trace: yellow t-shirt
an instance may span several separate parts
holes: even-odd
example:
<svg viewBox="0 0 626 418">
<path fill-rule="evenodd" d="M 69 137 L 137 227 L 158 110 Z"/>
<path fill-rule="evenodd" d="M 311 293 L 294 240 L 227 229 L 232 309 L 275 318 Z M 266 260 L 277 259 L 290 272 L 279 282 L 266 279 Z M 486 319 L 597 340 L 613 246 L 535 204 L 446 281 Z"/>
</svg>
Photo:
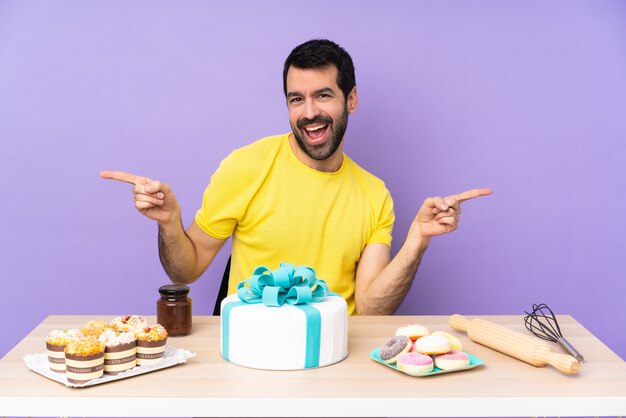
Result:
<svg viewBox="0 0 626 418">
<path fill-rule="evenodd" d="M 325 280 L 331 291 L 341 294 L 347 301 L 349 314 L 354 313 L 355 272 L 361 253 L 367 244 L 374 243 L 391 244 L 391 234 L 394 220 L 393 203 L 389 192 L 382 181 L 360 167 L 345 155 L 340 169 L 332 173 L 319 172 L 305 165 L 296 158 L 288 142 L 289 133 L 264 138 L 234 151 L 221 162 L 205 191 L 202 206 L 196 214 L 195 220 L 199 227 L 214 238 L 225 239 L 233 234 L 231 267 L 228 294 L 236 293 L 238 283 L 251 277 L 253 270 L 262 265 L 274 270 L 279 267 L 280 261 L 312 267 L 320 278 Z"/>
</svg>

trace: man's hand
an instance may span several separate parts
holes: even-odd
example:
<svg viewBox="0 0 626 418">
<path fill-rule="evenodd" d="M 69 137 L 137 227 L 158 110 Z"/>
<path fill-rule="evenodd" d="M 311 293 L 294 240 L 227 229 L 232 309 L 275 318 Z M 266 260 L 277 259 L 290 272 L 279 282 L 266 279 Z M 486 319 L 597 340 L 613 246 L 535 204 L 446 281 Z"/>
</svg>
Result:
<svg viewBox="0 0 626 418">
<path fill-rule="evenodd" d="M 457 229 L 461 210 L 460 203 L 474 198 L 491 194 L 492 190 L 487 188 L 469 190 L 462 193 L 449 196 L 444 198 L 438 197 L 427 198 L 420 209 L 413 223 L 413 225 L 418 227 L 419 232 L 422 237 L 428 239 L 433 236 L 440 235 L 451 232 Z"/>
<path fill-rule="evenodd" d="M 106 179 L 111 179 L 133 184 L 133 198 L 136 209 L 148 218 L 155 220 L 161 223 L 167 223 L 171 221 L 180 210 L 174 194 L 169 186 L 162 182 L 152 180 L 148 178 L 124 172 L 114 171 L 101 171 L 100 177 Z"/>
<path fill-rule="evenodd" d="M 456 230 L 461 212 L 460 203 L 481 196 L 486 196 L 493 192 L 488 188 L 470 190 L 443 198 L 435 197 L 426 199 L 421 207 L 410 228 L 404 243 L 393 259 L 389 262 L 390 248 L 382 244 L 373 243 L 367 245 L 361 254 L 361 258 L 357 266 L 355 296 L 356 309 L 359 315 L 392 315 L 403 300 L 410 288 L 422 258 L 428 246 L 431 237 L 444 234 Z"/>
</svg>

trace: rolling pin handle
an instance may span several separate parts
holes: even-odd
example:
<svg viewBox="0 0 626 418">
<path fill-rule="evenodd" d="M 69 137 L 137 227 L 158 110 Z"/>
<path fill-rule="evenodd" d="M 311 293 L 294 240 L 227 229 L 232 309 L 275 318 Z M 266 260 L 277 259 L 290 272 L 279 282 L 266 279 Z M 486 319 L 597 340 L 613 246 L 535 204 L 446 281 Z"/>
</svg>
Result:
<svg viewBox="0 0 626 418">
<path fill-rule="evenodd" d="M 449 317 L 449 326 L 456 330 L 461 331 L 467 331 L 470 324 L 470 320 L 469 320 L 463 316 L 458 314 L 455 314 Z"/>
<path fill-rule="evenodd" d="M 570 355 L 564 354 L 555 353 L 550 350 L 546 350 L 543 354 L 543 360 L 548 364 L 552 365 L 558 370 L 564 373 L 568 374 L 572 374 L 577 372 L 580 364 L 575 358 Z"/>
</svg>

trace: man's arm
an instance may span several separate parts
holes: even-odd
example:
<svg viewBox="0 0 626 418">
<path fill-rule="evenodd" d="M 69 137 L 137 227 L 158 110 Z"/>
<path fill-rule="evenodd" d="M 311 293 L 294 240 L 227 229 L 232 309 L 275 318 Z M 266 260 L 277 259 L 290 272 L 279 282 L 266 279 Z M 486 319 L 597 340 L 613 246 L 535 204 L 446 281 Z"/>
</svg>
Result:
<svg viewBox="0 0 626 418">
<path fill-rule="evenodd" d="M 420 239 L 418 235 L 409 233 L 405 242 L 394 258 L 390 261 L 390 249 L 388 245 L 375 243 L 367 245 L 362 253 L 356 272 L 356 279 L 355 302 L 357 314 L 362 315 L 392 315 L 401 303 L 409 290 L 422 258 L 427 248 L 429 239 Z"/>
<path fill-rule="evenodd" d="M 172 281 L 178 283 L 190 283 L 194 281 L 204 272 L 223 244 L 225 240 L 212 237 L 204 232 L 194 221 L 185 233 L 182 224 L 180 208 L 171 188 L 165 183 L 144 177 L 122 172 L 102 171 L 99 176 L 106 179 L 111 179 L 133 184 L 133 199 L 137 210 L 145 216 L 158 222 L 158 243 L 160 259 L 165 270 Z"/>
<path fill-rule="evenodd" d="M 206 233 L 193 221 L 185 233 L 182 227 L 182 223 L 179 219 L 176 225 L 159 223 L 158 247 L 160 260 L 166 272 L 172 281 L 176 283 L 192 283 L 206 270 L 225 241 L 211 236 Z"/>
<path fill-rule="evenodd" d="M 435 236 L 451 232 L 457 229 L 461 211 L 460 203 L 477 197 L 491 194 L 491 189 L 475 189 L 443 198 L 438 197 L 426 199 L 409 229 L 406 240 L 396 256 L 389 263 L 390 255 L 390 248 L 383 244 L 368 244 L 363 251 L 356 271 L 355 298 L 356 310 L 359 315 L 392 315 L 403 300 L 411 286 L 414 277 L 431 238 Z"/>
</svg>

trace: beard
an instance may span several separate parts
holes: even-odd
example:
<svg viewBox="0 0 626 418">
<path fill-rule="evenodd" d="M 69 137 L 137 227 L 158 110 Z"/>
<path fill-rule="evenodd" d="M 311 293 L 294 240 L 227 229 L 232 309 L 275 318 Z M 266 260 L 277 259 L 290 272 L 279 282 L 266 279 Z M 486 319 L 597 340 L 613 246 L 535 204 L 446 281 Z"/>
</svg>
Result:
<svg viewBox="0 0 626 418">
<path fill-rule="evenodd" d="M 341 117 L 336 121 L 329 117 L 319 115 L 312 119 L 303 118 L 298 121 L 296 126 L 290 123 L 296 141 L 301 150 L 308 156 L 313 159 L 318 161 L 325 160 L 332 156 L 338 149 L 342 141 L 347 128 L 348 116 L 347 106 L 345 106 Z M 327 124 L 330 131 L 330 137 L 325 143 L 317 145 L 309 145 L 304 138 L 306 135 L 304 128 L 312 124 Z"/>
</svg>

